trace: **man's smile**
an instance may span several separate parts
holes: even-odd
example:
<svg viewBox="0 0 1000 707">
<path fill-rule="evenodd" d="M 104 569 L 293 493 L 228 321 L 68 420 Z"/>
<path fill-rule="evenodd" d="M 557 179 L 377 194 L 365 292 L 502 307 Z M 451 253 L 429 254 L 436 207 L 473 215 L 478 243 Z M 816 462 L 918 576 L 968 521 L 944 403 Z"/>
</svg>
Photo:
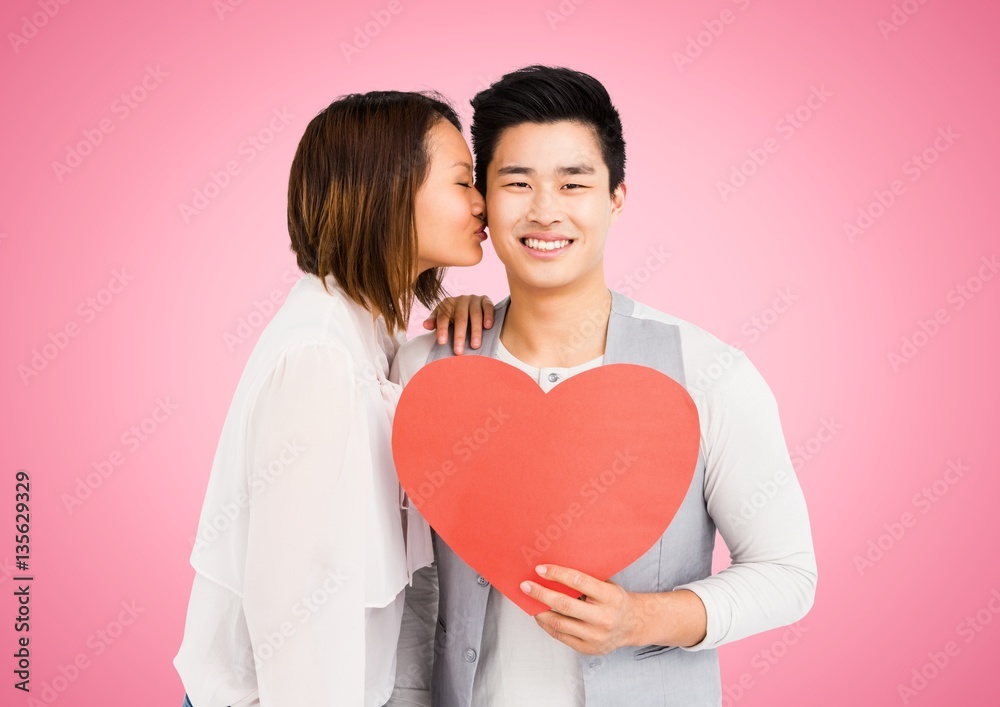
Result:
<svg viewBox="0 0 1000 707">
<path fill-rule="evenodd" d="M 525 250 L 534 256 L 546 258 L 554 257 L 566 251 L 575 241 L 561 234 L 549 232 L 535 232 L 522 237 L 519 240 Z"/>
</svg>

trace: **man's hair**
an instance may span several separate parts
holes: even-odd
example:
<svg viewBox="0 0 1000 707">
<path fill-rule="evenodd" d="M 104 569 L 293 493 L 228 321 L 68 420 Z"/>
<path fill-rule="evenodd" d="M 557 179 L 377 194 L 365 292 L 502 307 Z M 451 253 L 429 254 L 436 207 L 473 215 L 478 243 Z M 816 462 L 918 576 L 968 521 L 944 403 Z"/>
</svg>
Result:
<svg viewBox="0 0 1000 707">
<path fill-rule="evenodd" d="M 311 120 L 300 142 L 291 167 L 288 192 L 288 230 L 299 268 L 324 279 L 331 274 L 350 298 L 370 310 L 375 307 L 383 316 L 390 331 L 406 328 L 413 298 L 430 308 L 442 295 L 443 270 L 434 267 L 414 278 L 419 257 L 415 225 L 415 196 L 428 174 L 430 164 L 428 133 L 442 119 L 462 130 L 458 116 L 442 97 L 433 93 L 379 91 L 340 97 Z"/>
<path fill-rule="evenodd" d="M 475 177 L 480 190 L 485 194 L 487 171 L 504 130 L 525 123 L 552 123 L 560 121 L 573 121 L 593 127 L 610 179 L 611 193 L 624 181 L 625 145 L 620 117 L 605 87 L 593 76 L 566 68 L 531 65 L 504 75 L 501 79 L 476 95 L 471 101 L 474 111 L 471 133 L 476 158 Z"/>
</svg>

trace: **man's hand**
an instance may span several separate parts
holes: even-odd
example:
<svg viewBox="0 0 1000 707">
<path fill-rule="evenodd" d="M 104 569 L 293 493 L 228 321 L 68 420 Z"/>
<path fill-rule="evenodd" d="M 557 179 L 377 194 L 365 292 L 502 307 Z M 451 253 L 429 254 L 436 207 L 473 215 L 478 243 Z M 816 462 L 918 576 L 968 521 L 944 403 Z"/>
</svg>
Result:
<svg viewBox="0 0 1000 707">
<path fill-rule="evenodd" d="M 541 565 L 536 568 L 538 574 L 548 580 L 565 585 L 582 601 L 559 591 L 551 590 L 537 583 L 526 581 L 521 584 L 522 591 L 552 608 L 535 616 L 536 622 L 550 635 L 581 653 L 600 656 L 626 645 L 644 645 L 642 638 L 644 595 L 630 593 L 615 583 L 601 581 L 581 572 L 554 565 Z"/>
<path fill-rule="evenodd" d="M 449 324 L 454 323 L 454 353 L 463 354 L 466 331 L 471 326 L 471 348 L 476 349 L 481 345 L 483 328 L 488 329 L 492 326 L 494 318 L 494 306 L 488 296 L 463 295 L 458 297 L 450 297 L 443 300 L 423 323 L 425 329 L 437 331 L 437 341 L 441 344 L 446 344 Z"/>
<path fill-rule="evenodd" d="M 640 646 L 653 645 L 690 647 L 702 642 L 706 637 L 707 615 L 703 602 L 693 591 L 686 589 L 655 593 L 628 592 L 617 584 L 599 580 L 579 571 L 549 564 L 536 567 L 538 574 L 546 579 L 563 585 L 570 589 L 573 596 L 549 589 L 534 582 L 522 582 L 521 587 L 524 592 L 553 609 L 536 615 L 535 620 L 546 632 L 579 652 L 592 655 L 605 654 L 623 646 Z"/>
</svg>

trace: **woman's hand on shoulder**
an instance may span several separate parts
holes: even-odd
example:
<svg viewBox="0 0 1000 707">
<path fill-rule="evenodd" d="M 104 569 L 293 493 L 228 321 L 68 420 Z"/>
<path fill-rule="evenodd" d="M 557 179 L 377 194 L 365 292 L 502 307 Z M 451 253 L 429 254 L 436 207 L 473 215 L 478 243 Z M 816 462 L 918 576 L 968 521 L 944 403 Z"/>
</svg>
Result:
<svg viewBox="0 0 1000 707">
<path fill-rule="evenodd" d="M 449 324 L 454 324 L 454 352 L 459 355 L 463 353 L 467 330 L 471 330 L 470 346 L 477 350 L 481 344 L 483 329 L 490 329 L 494 320 L 494 305 L 488 296 L 468 295 L 445 298 L 427 318 L 423 324 L 425 329 L 437 331 L 437 342 L 443 344 L 447 342 Z"/>
</svg>

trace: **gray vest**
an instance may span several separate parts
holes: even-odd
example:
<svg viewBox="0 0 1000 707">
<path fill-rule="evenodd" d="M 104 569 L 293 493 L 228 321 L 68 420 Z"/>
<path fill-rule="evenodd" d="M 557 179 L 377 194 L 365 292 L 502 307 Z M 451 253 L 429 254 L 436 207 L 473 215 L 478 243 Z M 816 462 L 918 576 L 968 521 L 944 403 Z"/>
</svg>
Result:
<svg viewBox="0 0 1000 707">
<path fill-rule="evenodd" d="M 721 703 L 721 683 L 716 650 L 690 652 L 669 646 L 623 647 L 605 656 L 580 655 L 587 707 L 718 707 Z M 490 584 L 457 556 L 435 532 L 433 538 L 440 585 L 439 621 L 436 629 L 432 692 L 435 707 L 470 707 L 481 645 Z M 710 575 L 716 527 L 707 510 L 703 492 L 705 472 L 704 450 L 700 450 L 695 474 L 687 494 L 669 528 L 645 555 L 611 578 L 629 592 L 661 592 Z M 675 325 L 633 317 L 634 301 L 614 291 L 603 364 L 629 363 L 650 366 L 685 386 L 679 329 Z M 509 297 L 496 306 L 494 326 L 483 332 L 483 344 L 477 351 L 466 346 L 466 354 L 495 357 Z M 434 346 L 426 362 L 453 355 L 451 342 Z"/>
</svg>

